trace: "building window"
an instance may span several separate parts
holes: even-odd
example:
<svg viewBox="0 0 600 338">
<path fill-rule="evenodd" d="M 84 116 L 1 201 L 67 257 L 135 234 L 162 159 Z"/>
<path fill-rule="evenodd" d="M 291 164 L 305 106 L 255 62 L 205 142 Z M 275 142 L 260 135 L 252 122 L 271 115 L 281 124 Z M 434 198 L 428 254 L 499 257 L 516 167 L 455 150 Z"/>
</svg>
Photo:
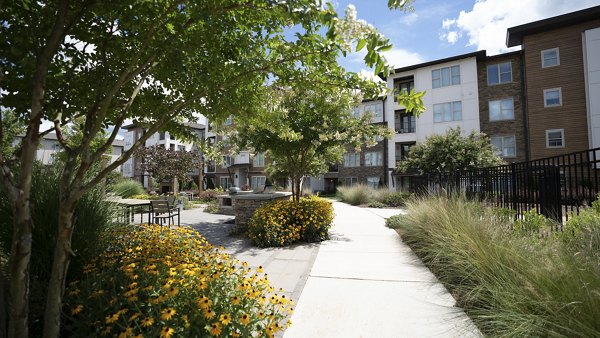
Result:
<svg viewBox="0 0 600 338">
<path fill-rule="evenodd" d="M 561 148 L 565 146 L 564 137 L 564 129 L 553 129 L 549 130 L 546 130 L 546 144 L 547 148 Z"/>
<path fill-rule="evenodd" d="M 559 50 L 558 48 L 551 48 L 553 49 L 541 50 L 542 68 L 544 68 L 551 67 L 560 65 L 560 61 Z"/>
<path fill-rule="evenodd" d="M 344 182 L 343 180 L 345 186 L 352 186 L 358 184 L 358 178 L 356 177 L 348 177 L 344 178 Z"/>
<path fill-rule="evenodd" d="M 509 136 L 495 136 L 491 137 L 491 143 L 497 152 L 497 155 L 505 158 L 510 157 L 516 157 L 516 146 L 515 135 Z"/>
<path fill-rule="evenodd" d="M 395 132 L 399 134 L 404 133 L 416 133 L 416 118 L 410 113 L 406 113 L 405 110 L 395 111 L 394 117 L 395 127 Z"/>
<path fill-rule="evenodd" d="M 165 132 L 160 132 L 159 135 L 159 140 L 165 140 Z"/>
<path fill-rule="evenodd" d="M 395 146 L 395 160 L 397 161 L 401 161 L 406 159 L 408 155 L 410 150 L 416 143 L 414 142 L 410 142 L 408 143 L 396 143 Z"/>
<path fill-rule="evenodd" d="M 407 78 L 399 79 L 394 83 L 394 88 L 395 90 L 393 94 L 394 94 L 394 102 L 397 102 L 397 95 L 404 92 L 405 93 L 410 93 L 414 88 L 414 80 L 411 76 L 411 78 Z"/>
<path fill-rule="evenodd" d="M 508 63 L 503 63 L 491 65 L 487 66 L 487 71 L 488 85 L 492 85 L 512 82 L 512 77 L 511 62 L 506 62 Z"/>
<path fill-rule="evenodd" d="M 360 165 L 360 154 L 358 153 L 345 153 L 344 156 L 344 166 L 347 167 L 359 167 Z"/>
<path fill-rule="evenodd" d="M 375 189 L 379 188 L 380 178 L 381 177 L 367 177 L 367 186 L 373 189 Z"/>
<path fill-rule="evenodd" d="M 562 106 L 562 97 L 561 88 L 554 88 L 552 89 L 546 89 L 543 91 L 544 95 L 544 107 L 549 107 Z"/>
<path fill-rule="evenodd" d="M 490 101 L 489 102 L 489 117 L 490 121 L 513 120 L 514 118 L 514 103 L 512 98 L 507 99 Z"/>
<path fill-rule="evenodd" d="M 365 152 L 365 166 L 379 166 L 383 165 L 383 159 L 382 152 Z"/>
<path fill-rule="evenodd" d="M 231 125 L 233 123 L 232 118 L 232 116 L 230 116 L 224 121 L 224 125 Z"/>
<path fill-rule="evenodd" d="M 264 187 L 266 182 L 266 176 L 252 176 L 251 179 L 251 189 L 259 189 Z"/>
<path fill-rule="evenodd" d="M 232 165 L 232 160 L 231 156 L 225 155 L 223 157 L 223 167 L 228 167 Z"/>
<path fill-rule="evenodd" d="M 176 144 L 173 143 L 169 144 L 169 150 L 173 151 L 177 150 L 175 149 L 175 145 Z"/>
<path fill-rule="evenodd" d="M 458 64 L 457 66 L 447 67 L 439 69 L 432 70 L 432 88 L 438 88 L 447 86 L 456 85 L 460 84 L 460 67 Z"/>
<path fill-rule="evenodd" d="M 254 155 L 253 160 L 253 166 L 256 167 L 264 167 L 264 153 L 258 153 Z"/>
<path fill-rule="evenodd" d="M 231 181 L 230 177 L 226 176 L 221 176 L 220 179 L 220 184 L 221 188 L 226 189 L 228 189 L 230 186 L 231 188 Z"/>
<path fill-rule="evenodd" d="M 375 118 L 381 118 L 383 115 L 383 104 L 381 103 L 373 103 L 364 106 L 364 111 L 367 112 L 371 112 Z"/>
<path fill-rule="evenodd" d="M 462 105 L 461 101 L 452 102 L 437 104 L 433 104 L 434 112 L 434 122 L 441 122 L 458 121 L 462 121 Z"/>
<path fill-rule="evenodd" d="M 215 172 L 216 170 L 216 168 L 215 161 L 208 161 L 207 166 L 206 164 L 207 168 L 207 172 Z"/>
</svg>

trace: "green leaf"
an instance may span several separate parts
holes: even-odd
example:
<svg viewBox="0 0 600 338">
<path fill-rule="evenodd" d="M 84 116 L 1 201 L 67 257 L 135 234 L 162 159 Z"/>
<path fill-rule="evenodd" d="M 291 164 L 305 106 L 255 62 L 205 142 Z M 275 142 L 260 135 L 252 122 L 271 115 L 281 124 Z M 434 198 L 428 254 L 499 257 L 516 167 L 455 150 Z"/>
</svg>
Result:
<svg viewBox="0 0 600 338">
<path fill-rule="evenodd" d="M 363 49 L 367 42 L 366 39 L 360 39 L 357 44 L 356 49 L 357 52 Z"/>
</svg>

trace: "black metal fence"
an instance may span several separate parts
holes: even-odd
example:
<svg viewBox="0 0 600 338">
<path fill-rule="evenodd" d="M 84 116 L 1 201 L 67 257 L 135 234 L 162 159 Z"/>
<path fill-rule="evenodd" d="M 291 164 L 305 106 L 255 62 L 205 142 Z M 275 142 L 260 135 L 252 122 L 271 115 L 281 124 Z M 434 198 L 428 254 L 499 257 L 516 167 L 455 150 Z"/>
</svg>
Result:
<svg viewBox="0 0 600 338">
<path fill-rule="evenodd" d="M 583 151 L 547 158 L 505 165 L 431 176 L 415 176 L 411 185 L 411 190 L 416 193 L 427 192 L 437 192 L 441 190 L 460 190 L 470 197 L 481 199 L 500 207 L 511 208 L 519 215 L 528 210 L 535 209 L 542 214 L 561 223 L 567 220 L 570 212 L 579 213 L 580 208 L 592 204 L 600 190 L 600 147 Z"/>
</svg>

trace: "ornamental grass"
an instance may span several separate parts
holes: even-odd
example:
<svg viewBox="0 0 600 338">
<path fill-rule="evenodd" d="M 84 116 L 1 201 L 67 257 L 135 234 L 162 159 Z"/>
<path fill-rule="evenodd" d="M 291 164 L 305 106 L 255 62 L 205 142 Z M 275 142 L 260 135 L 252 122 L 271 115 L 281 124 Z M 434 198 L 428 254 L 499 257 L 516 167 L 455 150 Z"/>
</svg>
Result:
<svg viewBox="0 0 600 338">
<path fill-rule="evenodd" d="M 103 250 L 93 261 L 84 267 L 82 280 L 71 282 L 66 291 L 64 312 L 67 317 L 65 328 L 69 336 L 170 337 L 198 337 L 209 336 L 230 337 L 273 336 L 289 324 L 285 319 L 292 311 L 292 301 L 276 293 L 261 270 L 255 271 L 210 244 L 194 230 L 181 227 L 165 232 L 158 225 L 144 226 L 112 228 L 100 238 Z"/>
<path fill-rule="evenodd" d="M 248 225 L 248 236 L 254 244 L 260 247 L 277 247 L 286 246 L 300 241 L 311 242 L 318 242 L 328 239 L 328 231 L 333 221 L 333 208 L 332 203 L 324 199 L 314 196 L 302 198 L 297 202 L 290 200 L 279 200 L 265 204 L 256 210 Z"/>
</svg>

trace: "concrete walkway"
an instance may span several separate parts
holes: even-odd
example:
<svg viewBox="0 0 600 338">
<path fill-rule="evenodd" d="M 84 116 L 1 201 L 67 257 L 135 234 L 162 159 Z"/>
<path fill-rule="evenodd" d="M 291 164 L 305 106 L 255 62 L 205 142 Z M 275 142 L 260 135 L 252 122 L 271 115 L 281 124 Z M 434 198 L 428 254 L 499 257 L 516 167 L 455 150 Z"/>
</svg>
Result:
<svg viewBox="0 0 600 338">
<path fill-rule="evenodd" d="M 334 205 L 336 216 L 331 232 L 331 240 L 322 243 L 311 271 L 292 318 L 293 326 L 285 332 L 285 337 L 476 337 L 481 334 L 461 309 L 454 307 L 456 301 L 402 241 L 396 232 L 385 227 L 383 219 L 401 211 L 390 209 L 363 209 L 335 201 Z"/>
</svg>

